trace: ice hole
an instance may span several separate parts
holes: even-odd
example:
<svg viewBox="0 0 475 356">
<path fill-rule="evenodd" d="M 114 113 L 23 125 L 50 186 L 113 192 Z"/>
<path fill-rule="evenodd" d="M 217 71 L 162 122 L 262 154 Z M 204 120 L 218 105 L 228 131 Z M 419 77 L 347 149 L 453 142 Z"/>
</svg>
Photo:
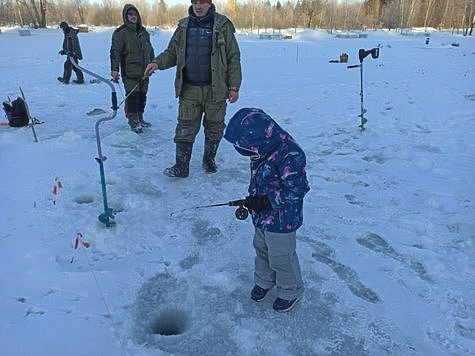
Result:
<svg viewBox="0 0 475 356">
<path fill-rule="evenodd" d="M 80 195 L 82 196 L 78 196 L 73 200 L 78 204 L 89 204 L 94 202 L 94 197 L 89 195 Z"/>
<path fill-rule="evenodd" d="M 183 311 L 176 309 L 166 309 L 161 311 L 152 319 L 150 324 L 152 333 L 155 334 L 164 336 L 179 335 L 185 332 L 188 326 L 188 319 Z"/>
</svg>

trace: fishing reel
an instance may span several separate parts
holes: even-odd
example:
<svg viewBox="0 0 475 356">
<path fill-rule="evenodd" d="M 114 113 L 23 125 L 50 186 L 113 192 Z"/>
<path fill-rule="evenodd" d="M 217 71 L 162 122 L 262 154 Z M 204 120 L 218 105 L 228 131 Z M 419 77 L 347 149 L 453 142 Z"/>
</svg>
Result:
<svg viewBox="0 0 475 356">
<path fill-rule="evenodd" d="M 242 205 L 241 205 L 236 209 L 235 213 L 235 217 L 239 220 L 246 220 L 249 215 L 249 211 Z"/>
<path fill-rule="evenodd" d="M 227 203 L 227 205 L 232 206 L 238 206 L 238 207 L 235 212 L 235 217 L 239 220 L 245 220 L 249 216 L 249 212 L 247 208 L 243 205 L 248 201 L 245 199 L 238 199 L 240 200 L 231 201 Z"/>
</svg>

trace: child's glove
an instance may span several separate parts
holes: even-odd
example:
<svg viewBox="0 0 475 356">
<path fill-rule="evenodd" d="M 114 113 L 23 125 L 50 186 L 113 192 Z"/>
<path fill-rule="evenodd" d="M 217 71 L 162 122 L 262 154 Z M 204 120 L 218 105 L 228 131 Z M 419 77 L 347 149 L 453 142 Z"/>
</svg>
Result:
<svg viewBox="0 0 475 356">
<path fill-rule="evenodd" d="M 267 196 L 247 196 L 245 200 L 244 206 L 253 211 L 258 212 L 270 211 L 273 210 L 272 206 Z"/>
</svg>

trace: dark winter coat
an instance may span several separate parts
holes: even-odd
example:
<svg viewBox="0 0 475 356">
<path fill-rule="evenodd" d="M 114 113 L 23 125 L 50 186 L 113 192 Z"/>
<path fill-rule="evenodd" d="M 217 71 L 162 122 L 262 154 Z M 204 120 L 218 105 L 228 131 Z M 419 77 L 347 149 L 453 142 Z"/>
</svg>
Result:
<svg viewBox="0 0 475 356">
<path fill-rule="evenodd" d="M 187 33 L 186 64 L 184 70 L 184 82 L 196 86 L 203 86 L 211 84 L 211 60 L 213 29 L 213 22 L 215 11 L 215 7 L 210 7 L 208 13 L 202 17 L 196 17 L 191 7 L 189 11 L 189 19 Z"/>
<path fill-rule="evenodd" d="M 230 89 L 238 91 L 241 85 L 242 77 L 240 59 L 240 50 L 234 35 L 235 29 L 231 21 L 225 16 L 215 12 L 213 22 L 213 33 L 211 57 L 212 84 L 212 93 L 214 101 L 225 101 L 228 97 Z M 189 17 L 179 20 L 178 26 L 173 35 L 168 45 L 167 49 L 160 54 L 152 61 L 158 65 L 159 70 L 167 69 L 176 66 L 175 89 L 176 96 L 179 97 L 181 93 L 184 81 L 183 72 L 186 62 L 187 34 L 187 30 L 189 22 Z"/>
<path fill-rule="evenodd" d="M 142 25 L 140 14 L 136 7 L 130 4 L 126 4 L 123 9 L 122 14 L 124 24 L 115 30 L 112 36 L 112 42 L 110 51 L 111 71 L 120 71 L 124 81 L 127 78 L 138 79 L 142 78 L 146 67 L 154 58 L 154 51 L 150 39 L 150 35 Z M 136 9 L 138 16 L 137 24 L 130 23 L 127 19 L 126 12 L 131 9 Z"/>
<path fill-rule="evenodd" d="M 83 59 L 80 45 L 79 40 L 77 34 L 79 30 L 68 26 L 63 29 L 64 36 L 62 48 L 64 54 L 74 57 L 80 60 Z"/>
<path fill-rule="evenodd" d="M 267 196 L 274 210 L 257 213 L 253 211 L 252 216 L 254 225 L 259 228 L 270 232 L 283 233 L 296 231 L 302 225 L 303 219 L 303 198 L 310 189 L 306 175 L 306 155 L 289 133 L 284 130 L 268 115 L 260 109 L 245 108 L 240 110 L 231 118 L 225 131 L 224 138 L 235 146 L 236 150 L 244 156 L 259 155 L 258 159 L 252 160 L 250 165 L 251 177 L 248 191 L 251 196 Z"/>
</svg>

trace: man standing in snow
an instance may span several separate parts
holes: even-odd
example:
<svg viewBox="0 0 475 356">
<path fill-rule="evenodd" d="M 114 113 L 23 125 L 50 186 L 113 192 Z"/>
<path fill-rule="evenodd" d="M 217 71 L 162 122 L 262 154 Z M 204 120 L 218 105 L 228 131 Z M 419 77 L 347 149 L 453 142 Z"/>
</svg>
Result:
<svg viewBox="0 0 475 356">
<path fill-rule="evenodd" d="M 154 51 L 150 39 L 150 35 L 143 26 L 139 12 L 135 6 L 127 3 L 123 8 L 122 15 L 124 23 L 113 32 L 112 41 L 110 52 L 111 70 L 111 75 L 114 80 L 118 80 L 119 76 L 119 68 L 122 75 L 122 79 L 126 93 L 125 110 L 125 114 L 132 131 L 137 133 L 141 133 L 144 127 L 150 127 L 151 123 L 145 121 L 143 117 L 146 101 L 149 81 L 147 77 L 142 77 L 147 64 L 154 58 Z"/>
<path fill-rule="evenodd" d="M 191 158 L 192 148 L 204 114 L 203 122 L 205 138 L 205 144 L 202 165 L 204 170 L 209 173 L 215 173 L 217 169 L 215 158 L 219 144 L 222 138 L 225 126 L 224 119 L 226 111 L 226 99 L 231 103 L 237 102 L 242 78 L 241 74 L 240 51 L 234 35 L 235 29 L 231 21 L 226 17 L 216 12 L 215 6 L 208 0 L 192 0 L 188 17 L 180 20 L 166 50 L 156 57 L 146 68 L 145 76 L 151 75 L 157 69 L 163 70 L 176 66 L 175 93 L 179 100 L 178 122 L 176 127 L 174 141 L 176 145 L 176 161 L 175 165 L 164 170 L 164 174 L 170 177 L 187 177 L 189 173 L 189 163 Z"/>
<path fill-rule="evenodd" d="M 303 223 L 303 198 L 310 189 L 306 176 L 306 156 L 295 140 L 261 109 L 244 108 L 238 111 L 229 122 L 223 137 L 232 144 L 239 154 L 250 157 L 250 166 L 251 178 L 245 205 L 251 211 L 255 232 L 253 242 L 256 254 L 254 279 L 255 285 L 251 292 L 251 298 L 258 303 L 263 299 L 271 288 L 277 287 L 277 297 L 273 304 L 274 311 L 283 312 L 289 311 L 301 299 L 304 289 L 298 257 L 296 253 L 296 231 Z"/>
<path fill-rule="evenodd" d="M 56 79 L 61 82 L 65 84 L 69 84 L 72 72 L 73 69 L 77 77 L 78 78 L 72 82 L 79 84 L 84 84 L 84 78 L 83 74 L 81 70 L 73 66 L 69 58 L 72 58 L 77 64 L 78 61 L 83 59 L 78 37 L 77 34 L 80 31 L 71 27 L 64 21 L 60 23 L 60 28 L 63 30 L 64 36 L 62 48 L 59 52 L 60 55 L 69 55 L 64 64 L 64 69 L 63 76 Z"/>
</svg>

